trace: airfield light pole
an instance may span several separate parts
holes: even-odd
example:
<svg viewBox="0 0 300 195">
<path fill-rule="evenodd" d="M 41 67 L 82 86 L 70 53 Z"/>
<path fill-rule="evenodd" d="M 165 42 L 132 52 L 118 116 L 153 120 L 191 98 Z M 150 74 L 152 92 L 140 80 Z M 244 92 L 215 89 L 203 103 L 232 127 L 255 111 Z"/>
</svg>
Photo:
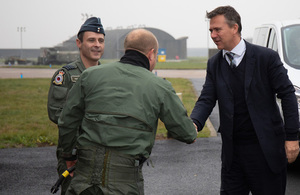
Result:
<svg viewBox="0 0 300 195">
<path fill-rule="evenodd" d="M 21 47 L 20 56 L 21 60 L 23 56 L 23 52 L 22 49 L 23 51 L 22 38 L 22 33 L 26 31 L 26 28 L 24 27 L 17 27 L 17 31 L 20 32 L 20 43 Z"/>
</svg>

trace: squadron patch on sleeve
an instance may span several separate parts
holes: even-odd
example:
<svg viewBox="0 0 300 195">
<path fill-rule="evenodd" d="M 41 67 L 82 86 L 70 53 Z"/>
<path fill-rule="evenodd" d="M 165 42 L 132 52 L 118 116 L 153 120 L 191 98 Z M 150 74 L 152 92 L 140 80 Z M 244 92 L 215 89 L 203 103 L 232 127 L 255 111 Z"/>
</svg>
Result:
<svg viewBox="0 0 300 195">
<path fill-rule="evenodd" d="M 64 75 L 66 73 L 63 71 L 59 71 L 59 72 L 56 76 L 53 82 L 54 84 L 58 85 L 62 85 L 64 79 Z"/>
</svg>

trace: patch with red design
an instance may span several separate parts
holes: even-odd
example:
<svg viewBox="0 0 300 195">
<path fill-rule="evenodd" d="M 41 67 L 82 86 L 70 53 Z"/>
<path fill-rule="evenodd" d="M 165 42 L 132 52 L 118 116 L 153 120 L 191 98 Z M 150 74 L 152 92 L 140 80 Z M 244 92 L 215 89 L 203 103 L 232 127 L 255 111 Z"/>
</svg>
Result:
<svg viewBox="0 0 300 195">
<path fill-rule="evenodd" d="M 64 75 L 66 73 L 63 71 L 59 71 L 59 72 L 56 76 L 53 82 L 54 84 L 58 85 L 62 85 L 64 79 Z"/>
</svg>

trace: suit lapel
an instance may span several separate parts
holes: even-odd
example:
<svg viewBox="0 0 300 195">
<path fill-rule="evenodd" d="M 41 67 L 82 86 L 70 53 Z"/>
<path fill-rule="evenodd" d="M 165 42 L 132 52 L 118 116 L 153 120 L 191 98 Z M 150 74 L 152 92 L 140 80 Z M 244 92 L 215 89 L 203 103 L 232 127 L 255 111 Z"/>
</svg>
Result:
<svg viewBox="0 0 300 195">
<path fill-rule="evenodd" d="M 249 92 L 250 85 L 252 81 L 255 68 L 257 66 L 255 57 L 254 56 L 253 48 L 251 44 L 245 41 L 246 45 L 246 52 L 244 56 L 244 58 L 246 58 L 245 77 L 245 98 L 247 99 Z M 232 90 L 230 84 L 230 77 L 228 73 L 227 75 L 226 65 L 228 65 L 224 59 L 222 55 L 222 52 L 220 52 L 219 55 L 219 62 L 220 66 L 219 67 L 221 71 L 220 72 L 228 88 L 230 93 L 232 94 Z"/>
<path fill-rule="evenodd" d="M 245 98 L 247 99 L 251 82 L 252 82 L 254 72 L 256 65 L 256 61 L 254 57 L 253 47 L 247 41 L 246 44 L 246 52 L 244 57 L 246 57 L 245 77 Z"/>
<path fill-rule="evenodd" d="M 230 75 L 228 73 L 228 66 L 229 66 L 223 56 L 221 55 L 220 59 L 219 57 L 219 61 L 221 72 L 221 74 L 223 78 L 230 93 L 233 94 L 232 91 L 230 83 Z"/>
</svg>

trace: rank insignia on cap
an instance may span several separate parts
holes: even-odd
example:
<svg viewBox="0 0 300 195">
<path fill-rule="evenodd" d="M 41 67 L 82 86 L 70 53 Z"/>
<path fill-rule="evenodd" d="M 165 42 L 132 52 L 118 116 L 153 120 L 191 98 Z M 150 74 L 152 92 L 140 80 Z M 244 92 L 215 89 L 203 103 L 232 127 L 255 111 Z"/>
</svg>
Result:
<svg viewBox="0 0 300 195">
<path fill-rule="evenodd" d="M 58 85 L 62 85 L 63 79 L 64 81 L 64 76 L 62 76 L 66 73 L 63 71 L 59 71 L 59 72 L 56 76 L 53 82 L 54 84 Z"/>
<path fill-rule="evenodd" d="M 87 31 L 89 31 L 103 34 L 104 36 L 105 34 L 104 29 L 102 23 L 101 24 L 101 19 L 98 17 L 90 17 L 92 18 L 88 18 L 84 23 L 79 30 L 79 33 L 78 31 L 77 37 L 79 37 L 80 33 Z"/>
</svg>

